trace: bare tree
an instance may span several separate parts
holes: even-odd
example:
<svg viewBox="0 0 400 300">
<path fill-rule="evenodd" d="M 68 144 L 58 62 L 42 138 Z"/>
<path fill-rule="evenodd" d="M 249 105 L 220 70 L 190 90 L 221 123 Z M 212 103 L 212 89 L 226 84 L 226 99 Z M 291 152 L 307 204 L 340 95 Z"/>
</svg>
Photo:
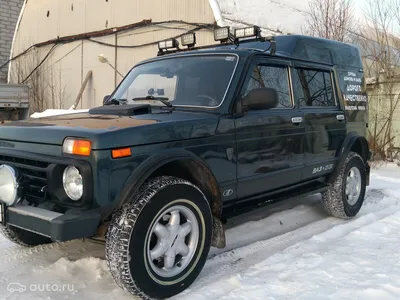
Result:
<svg viewBox="0 0 400 300">
<path fill-rule="evenodd" d="M 30 113 L 41 112 L 49 108 L 64 108 L 64 99 L 67 97 L 65 87 L 62 82 L 61 77 L 61 70 L 55 72 L 48 65 L 44 64 L 38 69 L 32 73 L 37 67 L 43 58 L 40 54 L 40 51 L 34 50 L 15 60 L 12 66 L 12 72 L 13 76 L 9 79 L 11 83 L 22 83 L 27 84 L 30 88 Z"/>
<path fill-rule="evenodd" d="M 366 5 L 365 14 L 368 20 L 367 25 L 362 30 L 362 37 L 359 42 L 362 48 L 364 64 L 368 79 L 369 93 L 369 117 L 371 126 L 369 128 L 369 140 L 370 146 L 375 154 L 377 159 L 385 159 L 392 160 L 395 135 L 393 128 L 393 121 L 395 113 L 400 107 L 400 101 L 399 97 L 400 87 L 400 39 L 393 35 L 396 26 L 398 26 L 397 20 L 400 20 L 399 10 L 392 9 L 400 4 L 400 0 L 380 1 L 382 0 L 367 0 Z"/>
<path fill-rule="evenodd" d="M 352 0 L 311 0 L 309 3 L 309 14 L 306 23 L 306 28 L 303 30 L 305 34 L 320 37 L 345 42 L 351 40 L 352 36 L 351 32 L 355 31 L 357 22 L 355 21 L 352 3 Z"/>
</svg>

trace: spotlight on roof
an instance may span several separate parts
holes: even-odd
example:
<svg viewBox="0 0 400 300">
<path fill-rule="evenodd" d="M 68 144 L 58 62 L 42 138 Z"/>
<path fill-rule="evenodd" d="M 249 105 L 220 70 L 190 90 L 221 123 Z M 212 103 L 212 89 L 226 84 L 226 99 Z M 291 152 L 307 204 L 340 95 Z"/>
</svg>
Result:
<svg viewBox="0 0 400 300">
<path fill-rule="evenodd" d="M 230 28 L 228 27 L 222 27 L 215 30 L 214 31 L 214 39 L 215 41 L 219 41 L 222 43 L 223 43 L 228 41 L 230 37 Z"/>
<path fill-rule="evenodd" d="M 165 50 L 173 48 L 177 48 L 176 49 L 179 47 L 179 42 L 175 39 L 167 39 L 169 40 L 162 41 L 158 43 L 159 50 Z"/>
<path fill-rule="evenodd" d="M 190 33 L 183 35 L 181 38 L 181 42 L 183 46 L 187 46 L 189 48 L 193 48 L 196 44 L 196 37 L 195 33 Z"/>
<path fill-rule="evenodd" d="M 249 27 L 237 29 L 235 31 L 235 37 L 236 39 L 254 37 L 260 37 L 261 35 L 261 29 L 257 26 L 251 26 L 253 27 Z"/>
</svg>

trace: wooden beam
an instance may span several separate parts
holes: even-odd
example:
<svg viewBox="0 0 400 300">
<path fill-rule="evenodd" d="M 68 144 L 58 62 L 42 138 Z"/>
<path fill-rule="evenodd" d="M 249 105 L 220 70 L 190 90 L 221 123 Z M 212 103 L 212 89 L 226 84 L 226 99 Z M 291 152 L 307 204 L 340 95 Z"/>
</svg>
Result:
<svg viewBox="0 0 400 300">
<path fill-rule="evenodd" d="M 81 101 L 83 93 L 86 87 L 89 80 L 91 79 L 93 72 L 90 70 L 87 74 L 85 79 L 81 87 L 76 100 L 74 104 L 70 109 L 76 109 L 76 108 L 79 104 L 80 100 Z"/>
</svg>

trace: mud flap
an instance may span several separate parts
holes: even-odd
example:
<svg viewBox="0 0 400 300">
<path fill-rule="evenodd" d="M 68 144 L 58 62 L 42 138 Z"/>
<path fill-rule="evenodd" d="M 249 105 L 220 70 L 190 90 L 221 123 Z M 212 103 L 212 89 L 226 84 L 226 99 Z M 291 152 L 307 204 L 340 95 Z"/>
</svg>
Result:
<svg viewBox="0 0 400 300">
<path fill-rule="evenodd" d="M 213 216 L 213 227 L 212 246 L 221 249 L 226 247 L 226 240 L 224 228 L 222 223 L 217 217 Z"/>
</svg>

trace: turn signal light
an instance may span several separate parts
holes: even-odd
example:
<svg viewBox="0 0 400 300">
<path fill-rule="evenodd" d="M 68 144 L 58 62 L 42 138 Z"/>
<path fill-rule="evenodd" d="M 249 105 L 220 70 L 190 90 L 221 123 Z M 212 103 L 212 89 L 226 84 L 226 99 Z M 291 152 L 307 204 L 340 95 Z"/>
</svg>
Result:
<svg viewBox="0 0 400 300">
<path fill-rule="evenodd" d="M 67 154 L 77 155 L 82 156 L 90 156 L 91 152 L 91 141 L 87 140 L 68 138 L 64 140 L 63 148 L 63 152 Z"/>
<path fill-rule="evenodd" d="M 127 157 L 131 156 L 131 148 L 123 148 L 119 149 L 116 149 L 112 150 L 112 158 L 117 159 L 115 158 L 120 158 Z"/>
</svg>

